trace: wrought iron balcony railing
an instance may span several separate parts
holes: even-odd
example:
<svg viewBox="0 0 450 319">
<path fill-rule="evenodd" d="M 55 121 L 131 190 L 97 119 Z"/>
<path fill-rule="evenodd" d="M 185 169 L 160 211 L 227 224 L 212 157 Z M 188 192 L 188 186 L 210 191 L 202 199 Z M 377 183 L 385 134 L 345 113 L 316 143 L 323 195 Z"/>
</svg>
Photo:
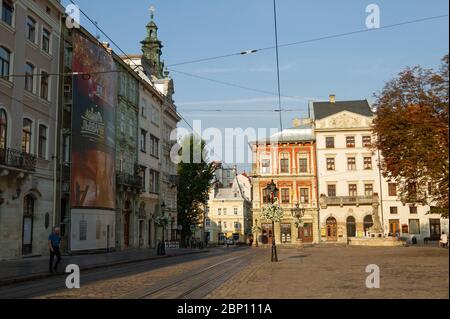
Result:
<svg viewBox="0 0 450 319">
<path fill-rule="evenodd" d="M 34 171 L 36 167 L 37 160 L 36 156 L 29 154 L 16 150 L 8 148 L 0 148 L 0 164 L 5 166 L 30 171 Z"/>
<path fill-rule="evenodd" d="M 133 175 L 121 172 L 116 173 L 116 182 L 119 186 L 120 185 L 141 189 L 143 188 L 143 181 L 142 177 L 137 175 Z"/>
</svg>

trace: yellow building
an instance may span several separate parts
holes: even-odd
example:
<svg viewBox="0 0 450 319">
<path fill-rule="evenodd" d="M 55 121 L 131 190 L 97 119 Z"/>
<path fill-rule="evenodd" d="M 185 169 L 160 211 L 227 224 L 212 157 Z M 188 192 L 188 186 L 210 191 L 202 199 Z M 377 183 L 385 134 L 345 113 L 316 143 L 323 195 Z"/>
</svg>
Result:
<svg viewBox="0 0 450 319">
<path fill-rule="evenodd" d="M 251 180 L 244 174 L 236 176 L 231 187 L 227 188 L 221 188 L 215 187 L 211 190 L 207 208 L 207 216 L 205 222 L 205 234 L 210 244 L 224 244 L 226 239 L 233 238 L 235 243 L 243 244 L 247 243 L 248 237 L 251 233 L 252 220 L 251 211 Z"/>
</svg>

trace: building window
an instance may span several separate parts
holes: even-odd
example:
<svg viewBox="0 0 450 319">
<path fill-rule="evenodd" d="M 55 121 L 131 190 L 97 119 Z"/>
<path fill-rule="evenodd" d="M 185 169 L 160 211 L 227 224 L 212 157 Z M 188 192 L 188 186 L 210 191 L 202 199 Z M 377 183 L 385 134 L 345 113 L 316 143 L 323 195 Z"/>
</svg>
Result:
<svg viewBox="0 0 450 319">
<path fill-rule="evenodd" d="M 308 204 L 310 200 L 309 199 L 309 188 L 301 188 L 300 191 L 300 202 L 306 204 Z"/>
<path fill-rule="evenodd" d="M 395 183 L 389 183 L 388 186 L 388 192 L 389 196 L 397 196 L 397 184 Z"/>
<path fill-rule="evenodd" d="M 152 135 L 150 137 L 150 155 L 156 158 L 159 158 L 159 139 Z"/>
<path fill-rule="evenodd" d="M 347 159 L 348 165 L 348 170 L 356 170 L 356 158 L 352 157 L 350 157 Z"/>
<path fill-rule="evenodd" d="M 421 233 L 420 230 L 420 220 L 418 219 L 410 219 L 409 222 L 409 232 L 410 234 L 419 235 Z"/>
<path fill-rule="evenodd" d="M 263 203 L 266 204 L 271 203 L 271 194 L 269 190 L 265 189 L 264 188 L 262 192 L 263 194 Z"/>
<path fill-rule="evenodd" d="M 81 220 L 79 223 L 79 240 L 82 241 L 86 241 L 87 239 L 87 221 L 85 220 Z"/>
<path fill-rule="evenodd" d="M 147 153 L 146 152 L 146 147 L 147 143 L 146 140 L 147 136 L 147 132 L 145 130 L 141 130 L 140 147 L 141 152 Z"/>
<path fill-rule="evenodd" d="M 238 208 L 234 208 L 234 215 L 238 215 Z"/>
<path fill-rule="evenodd" d="M 23 126 L 22 145 L 22 152 L 29 154 L 31 154 L 31 150 L 32 132 L 32 121 L 28 119 L 24 119 L 23 122 Z"/>
<path fill-rule="evenodd" d="M 50 33 L 47 29 L 43 29 L 42 38 L 42 48 L 45 52 L 50 53 Z"/>
<path fill-rule="evenodd" d="M 36 22 L 33 18 L 29 17 L 27 17 L 27 22 L 26 20 L 27 28 L 27 39 L 32 42 L 35 43 L 36 43 Z"/>
<path fill-rule="evenodd" d="M 428 196 L 432 196 L 434 192 L 433 191 L 433 183 L 429 182 L 428 182 L 427 186 Z"/>
<path fill-rule="evenodd" d="M 263 159 L 261 162 L 261 173 L 264 174 L 269 174 L 270 172 L 270 159 Z"/>
<path fill-rule="evenodd" d="M 329 184 L 327 187 L 328 196 L 330 197 L 334 197 L 338 196 L 335 194 L 337 194 L 336 189 L 336 185 L 332 184 Z"/>
<path fill-rule="evenodd" d="M 281 191 L 281 203 L 284 204 L 289 204 L 290 202 L 290 189 L 286 188 L 282 188 Z"/>
<path fill-rule="evenodd" d="M 372 140 L 371 136 L 364 136 L 363 135 L 362 140 L 363 147 L 371 147 L 372 145 Z"/>
<path fill-rule="evenodd" d="M 326 148 L 331 149 L 331 148 L 335 148 L 335 141 L 334 137 L 326 137 Z"/>
<path fill-rule="evenodd" d="M 370 157 L 364 157 L 364 169 L 367 170 L 371 170 L 372 168 L 372 158 Z"/>
<path fill-rule="evenodd" d="M 409 208 L 410 214 L 417 214 L 418 210 L 417 211 L 417 206 L 410 206 Z"/>
<path fill-rule="evenodd" d="M 222 215 L 222 209 L 220 208 L 218 208 L 218 215 Z"/>
<path fill-rule="evenodd" d="M 142 99 L 141 114 L 141 115 L 143 118 L 147 118 L 147 111 L 146 100 L 144 99 Z"/>
<path fill-rule="evenodd" d="M 357 185 L 355 184 L 349 184 L 349 196 L 352 197 L 356 197 L 357 195 Z"/>
<path fill-rule="evenodd" d="M 159 111 L 156 107 L 153 107 L 152 110 L 152 122 L 157 125 L 159 125 L 160 120 L 160 116 Z"/>
<path fill-rule="evenodd" d="M 46 159 L 47 157 L 47 128 L 46 126 L 41 124 L 40 126 L 39 124 L 39 141 L 38 156 L 42 159 Z"/>
<path fill-rule="evenodd" d="M 149 175 L 149 192 L 154 194 L 158 194 L 159 192 L 159 172 L 158 172 L 154 170 L 150 170 Z"/>
<path fill-rule="evenodd" d="M 308 158 L 300 158 L 299 161 L 299 173 L 308 173 Z"/>
<path fill-rule="evenodd" d="M 224 229 L 227 230 L 228 229 L 227 225 L 228 226 L 226 221 L 224 221 L 223 224 Z"/>
<path fill-rule="evenodd" d="M 9 80 L 10 66 L 11 56 L 11 52 L 5 48 L 0 46 L 0 78 L 4 79 Z"/>
<path fill-rule="evenodd" d="M 40 97 L 45 100 L 49 100 L 49 74 L 43 71 L 41 73 L 41 84 Z"/>
<path fill-rule="evenodd" d="M 120 118 L 120 131 L 123 135 L 125 132 L 125 125 L 126 127 L 125 120 L 125 114 L 122 112 L 121 111 Z"/>
<path fill-rule="evenodd" d="M 335 169 L 335 159 L 333 158 L 327 158 L 327 170 L 330 171 L 334 171 Z"/>
<path fill-rule="evenodd" d="M 373 184 L 365 184 L 365 196 L 368 197 L 372 197 L 373 195 Z"/>
<path fill-rule="evenodd" d="M 34 78 L 35 66 L 30 63 L 26 63 L 25 66 L 25 90 L 32 92 L 34 91 Z"/>
<path fill-rule="evenodd" d="M 240 230 L 240 223 L 238 222 L 234 222 L 234 229 L 236 230 Z"/>
<path fill-rule="evenodd" d="M 129 137 L 132 138 L 134 137 L 134 128 L 133 121 L 130 117 L 129 120 Z"/>
<path fill-rule="evenodd" d="M 390 207 L 390 214 L 394 214 L 392 215 L 398 214 L 398 208 L 396 207 Z"/>
<path fill-rule="evenodd" d="M 347 136 L 346 139 L 346 147 L 349 148 L 354 148 L 355 146 L 355 137 L 353 136 Z"/>
<path fill-rule="evenodd" d="M 223 215 L 226 216 L 227 214 L 227 208 L 223 208 Z"/>
<path fill-rule="evenodd" d="M 280 161 L 280 173 L 289 173 L 289 154 L 284 153 L 281 157 L 282 157 Z"/>
<path fill-rule="evenodd" d="M 7 148 L 7 140 L 8 124 L 8 120 L 6 111 L 4 109 L 0 109 L 0 149 L 2 149 L 3 150 Z"/>
<path fill-rule="evenodd" d="M 209 218 L 206 218 L 205 221 L 205 225 L 206 227 L 210 227 L 211 222 Z"/>
<path fill-rule="evenodd" d="M 2 7 L 2 21 L 3 21 L 9 25 L 12 26 L 12 22 L 13 12 L 14 11 L 13 7 L 12 2 L 11 0 L 3 0 Z"/>
</svg>

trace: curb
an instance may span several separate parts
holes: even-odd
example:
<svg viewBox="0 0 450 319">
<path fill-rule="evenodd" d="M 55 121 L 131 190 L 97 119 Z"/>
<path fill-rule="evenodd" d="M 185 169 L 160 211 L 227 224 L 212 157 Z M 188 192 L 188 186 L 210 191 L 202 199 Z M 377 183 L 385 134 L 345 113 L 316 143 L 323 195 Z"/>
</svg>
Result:
<svg viewBox="0 0 450 319">
<path fill-rule="evenodd" d="M 129 264 L 142 262 L 146 261 L 170 258 L 181 256 L 198 254 L 205 253 L 209 252 L 209 250 L 202 250 L 198 251 L 192 251 L 184 253 L 178 254 L 168 254 L 164 256 L 153 256 L 144 258 L 129 260 L 120 261 L 111 263 L 106 263 L 93 265 L 89 265 L 82 267 L 80 267 L 80 271 L 85 271 L 116 266 Z M 65 273 L 61 274 L 50 274 L 46 272 L 44 273 L 37 273 L 33 275 L 13 278 L 9 279 L 0 280 L 0 287 L 4 286 L 8 286 L 13 284 L 22 283 L 35 280 L 48 278 L 66 275 Z"/>
</svg>

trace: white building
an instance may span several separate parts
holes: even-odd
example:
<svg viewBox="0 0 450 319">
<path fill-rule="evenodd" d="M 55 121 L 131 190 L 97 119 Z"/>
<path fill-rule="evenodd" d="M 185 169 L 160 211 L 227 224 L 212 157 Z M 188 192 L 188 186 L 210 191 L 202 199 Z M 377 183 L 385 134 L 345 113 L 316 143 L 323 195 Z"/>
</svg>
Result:
<svg viewBox="0 0 450 319">
<path fill-rule="evenodd" d="M 164 63 L 160 60 L 162 44 L 157 35 L 158 27 L 151 16 L 151 22 L 146 26 L 147 30 L 147 37 L 141 42 L 143 54 L 139 55 L 129 55 L 121 58 L 139 74 L 142 80 L 140 84 L 139 145 L 139 163 L 145 186 L 140 196 L 139 220 L 140 247 L 148 247 L 155 248 L 158 240 L 162 240 L 162 228 L 155 224 L 154 219 L 163 214 L 169 219 L 169 224 L 165 229 L 164 240 L 171 241 L 178 240 L 177 203 L 177 175 L 176 166 L 170 158 L 170 152 L 176 141 L 171 140 L 171 134 L 176 128 L 178 123 L 181 119 L 177 112 L 173 99 L 174 89 L 173 80 L 169 77 L 169 73 L 164 70 Z"/>
<path fill-rule="evenodd" d="M 61 20 L 64 10 L 59 1 L 53 0 L 13 0 L 0 0 L 1 15 L 0 20 L 0 244 L 0 259 L 31 255 L 48 254 L 48 236 L 56 222 L 55 181 L 57 159 L 55 133 L 57 124 L 59 97 L 59 78 L 50 74 L 60 73 L 60 46 Z"/>
<path fill-rule="evenodd" d="M 427 215 L 430 210 L 430 206 L 417 206 L 410 204 L 403 205 L 398 199 L 395 185 L 387 182 L 383 177 L 379 168 L 380 153 L 372 150 L 370 146 L 374 137 L 371 128 L 374 115 L 367 100 L 337 102 L 334 96 L 330 96 L 330 101 L 313 103 L 313 108 L 317 146 L 317 163 L 318 172 L 321 239 L 328 242 L 344 241 L 352 237 L 368 237 L 374 222 L 373 217 L 373 211 L 377 209 L 385 236 L 394 235 L 399 232 L 403 238 L 411 239 L 414 235 L 419 241 L 425 238 L 439 236 L 440 231 L 448 228 L 448 223 L 438 215 Z"/>
</svg>

